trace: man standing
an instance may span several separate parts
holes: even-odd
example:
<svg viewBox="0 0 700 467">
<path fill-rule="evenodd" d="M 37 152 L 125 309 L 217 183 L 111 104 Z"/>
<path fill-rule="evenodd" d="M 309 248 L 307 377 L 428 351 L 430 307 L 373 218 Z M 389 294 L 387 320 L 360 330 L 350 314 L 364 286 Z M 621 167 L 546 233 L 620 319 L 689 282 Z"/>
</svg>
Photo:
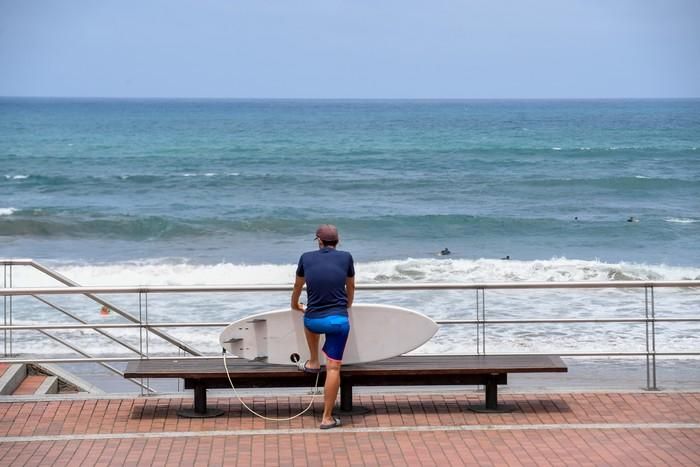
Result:
<svg viewBox="0 0 700 467">
<path fill-rule="evenodd" d="M 325 334 L 326 340 L 322 350 L 326 357 L 326 377 L 324 389 L 324 410 L 320 429 L 328 429 L 340 426 L 341 420 L 332 416 L 340 382 L 340 369 L 343 355 L 349 332 L 348 308 L 352 307 L 355 285 L 355 275 L 353 258 L 349 252 L 340 251 L 336 249 L 339 239 L 337 228 L 333 225 L 325 224 L 318 227 L 315 238 L 318 242 L 318 250 L 303 253 L 299 261 L 291 301 L 291 308 L 304 313 L 305 333 L 310 353 L 310 360 L 298 362 L 299 369 L 311 373 L 320 372 L 319 349 L 320 334 Z M 299 301 L 304 283 L 307 287 L 307 302 L 306 309 Z"/>
</svg>

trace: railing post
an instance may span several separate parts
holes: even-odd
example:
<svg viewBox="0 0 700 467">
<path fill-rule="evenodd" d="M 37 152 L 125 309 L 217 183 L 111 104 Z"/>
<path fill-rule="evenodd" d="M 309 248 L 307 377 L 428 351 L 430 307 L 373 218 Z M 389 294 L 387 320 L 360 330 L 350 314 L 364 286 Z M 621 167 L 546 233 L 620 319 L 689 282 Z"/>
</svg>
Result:
<svg viewBox="0 0 700 467">
<path fill-rule="evenodd" d="M 480 303 L 479 290 L 477 289 L 475 290 L 476 296 L 476 349 L 477 355 L 481 355 L 480 348 Z"/>
<path fill-rule="evenodd" d="M 485 331 L 486 327 L 485 294 L 485 289 L 482 288 L 481 291 L 482 319 L 482 352 L 485 356 L 486 354 L 485 346 L 486 342 L 486 335 Z"/>
<path fill-rule="evenodd" d="M 645 286 L 645 320 L 646 365 L 646 375 L 647 381 L 646 386 L 646 390 L 657 390 L 656 377 L 656 360 L 655 337 L 655 314 L 654 291 L 653 286 Z"/>
<path fill-rule="evenodd" d="M 4 319 L 3 324 L 7 327 L 7 301 L 8 297 L 3 295 L 3 313 Z M 4 357 L 7 357 L 7 329 L 3 329 L 3 337 Z M 7 264 L 3 264 L 3 288 L 7 288 Z"/>
<path fill-rule="evenodd" d="M 144 291 L 144 310 L 145 332 L 145 347 L 146 349 L 145 353 L 147 358 L 149 358 L 149 337 L 148 314 L 148 293 Z M 146 378 L 146 384 L 150 389 L 150 378 Z M 143 384 L 142 387 L 142 392 L 143 390 Z"/>
<path fill-rule="evenodd" d="M 148 315 L 148 293 L 144 293 L 144 310 L 145 332 L 145 337 L 146 357 L 149 358 L 149 328 L 148 324 L 149 320 Z"/>
<path fill-rule="evenodd" d="M 654 290 L 653 286 L 650 287 L 651 295 L 651 331 L 652 371 L 652 390 L 657 390 L 656 371 L 656 359 L 655 336 L 655 303 Z"/>
<path fill-rule="evenodd" d="M 138 296 L 139 328 L 139 351 L 140 359 L 144 359 L 143 346 L 143 308 L 142 304 L 143 300 L 143 292 L 139 291 Z M 144 396 L 143 387 L 144 382 L 142 377 L 140 378 L 141 395 Z"/>
<path fill-rule="evenodd" d="M 3 296 L 3 308 L 4 324 L 5 326 L 13 324 L 12 308 L 13 302 L 13 296 Z M 4 354 L 5 357 L 12 356 L 13 350 L 13 332 L 12 329 L 8 330 L 4 330 L 3 334 Z M 3 264 L 3 288 L 12 288 L 12 271 L 13 265 L 9 263 L 9 269 L 7 264 Z"/>
<path fill-rule="evenodd" d="M 485 313 L 485 293 L 483 288 L 475 289 L 476 295 L 476 337 L 477 355 L 485 354 L 485 320 L 486 322 Z"/>
<path fill-rule="evenodd" d="M 651 389 L 650 364 L 650 357 L 649 352 L 650 348 L 649 335 L 649 306 L 648 287 L 645 286 L 644 290 L 645 308 L 645 341 L 646 357 L 645 355 L 646 363 L 646 389 L 649 390 Z"/>
</svg>

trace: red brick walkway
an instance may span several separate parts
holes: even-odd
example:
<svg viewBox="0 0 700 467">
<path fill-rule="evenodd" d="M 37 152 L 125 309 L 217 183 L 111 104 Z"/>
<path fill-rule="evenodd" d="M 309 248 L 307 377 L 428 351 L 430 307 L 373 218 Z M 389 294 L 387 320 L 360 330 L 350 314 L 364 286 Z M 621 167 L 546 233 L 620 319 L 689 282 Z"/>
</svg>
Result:
<svg viewBox="0 0 700 467">
<path fill-rule="evenodd" d="M 700 465 L 700 393 L 502 394 L 502 402 L 516 404 L 518 410 L 509 414 L 476 414 L 464 409 L 470 403 L 480 403 L 480 394 L 450 395 L 359 395 L 354 402 L 372 409 L 368 415 L 343 417 L 344 427 L 324 432 L 317 429 L 319 409 L 289 422 L 268 422 L 249 415 L 235 398 L 210 398 L 210 404 L 228 411 L 223 417 L 211 419 L 178 419 L 175 410 L 192 405 L 188 398 L 155 398 L 17 402 L 0 402 L 0 465 L 322 465 L 376 465 Z M 268 415 L 282 417 L 301 411 L 310 396 L 287 397 L 247 397 L 246 402 Z"/>
</svg>

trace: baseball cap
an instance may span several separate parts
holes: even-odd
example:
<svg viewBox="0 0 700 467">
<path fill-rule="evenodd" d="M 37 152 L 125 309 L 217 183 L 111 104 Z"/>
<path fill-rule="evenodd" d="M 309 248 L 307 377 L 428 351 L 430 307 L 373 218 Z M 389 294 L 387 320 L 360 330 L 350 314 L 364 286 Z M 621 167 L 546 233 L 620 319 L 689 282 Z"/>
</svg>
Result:
<svg viewBox="0 0 700 467">
<path fill-rule="evenodd" d="M 338 241 L 338 233 L 337 228 L 333 225 L 327 224 L 323 224 L 318 227 L 316 231 L 316 238 L 322 240 L 320 241 L 329 242 Z"/>
</svg>

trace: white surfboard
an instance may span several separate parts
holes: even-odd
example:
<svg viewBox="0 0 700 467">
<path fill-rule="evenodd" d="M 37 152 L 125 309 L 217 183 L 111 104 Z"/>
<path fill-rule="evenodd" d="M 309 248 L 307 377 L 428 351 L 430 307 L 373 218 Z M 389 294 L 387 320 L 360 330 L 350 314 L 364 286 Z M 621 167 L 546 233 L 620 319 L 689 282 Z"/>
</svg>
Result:
<svg viewBox="0 0 700 467">
<path fill-rule="evenodd" d="M 436 322 L 419 312 L 395 306 L 371 304 L 356 304 L 349 311 L 349 316 L 351 329 L 343 358 L 343 364 L 363 363 L 380 360 L 400 355 L 415 349 L 429 340 L 439 328 Z M 289 309 L 281 309 L 253 315 L 237 321 L 226 327 L 220 336 L 220 343 L 228 353 L 245 359 L 263 361 L 273 364 L 294 364 L 294 358 L 298 355 L 302 362 L 310 358 L 303 327 L 303 313 Z M 320 349 L 324 341 L 323 335 L 320 340 Z M 319 352 L 323 363 L 324 359 L 323 352 Z"/>
</svg>

